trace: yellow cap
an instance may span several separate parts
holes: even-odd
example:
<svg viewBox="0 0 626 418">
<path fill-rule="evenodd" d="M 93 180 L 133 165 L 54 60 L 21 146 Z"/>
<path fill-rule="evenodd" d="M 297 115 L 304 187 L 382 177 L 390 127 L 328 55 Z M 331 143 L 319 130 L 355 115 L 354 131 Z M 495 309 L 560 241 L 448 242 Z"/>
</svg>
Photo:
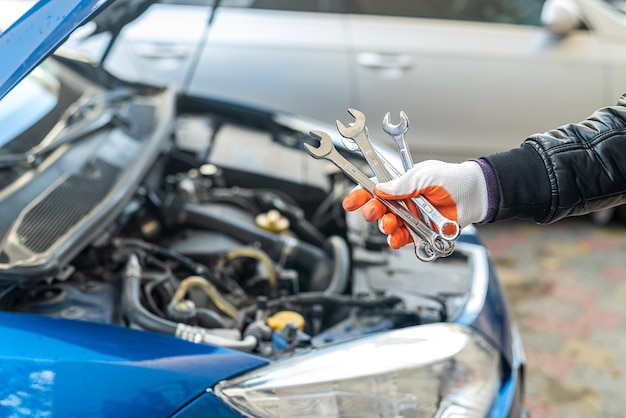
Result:
<svg viewBox="0 0 626 418">
<path fill-rule="evenodd" d="M 256 218 L 256 223 L 258 227 L 265 230 L 273 233 L 280 234 L 288 230 L 290 226 L 290 221 L 277 210 L 273 209 L 265 213 L 259 214 Z"/>
<path fill-rule="evenodd" d="M 283 329 L 288 323 L 292 323 L 296 326 L 299 331 L 303 330 L 305 323 L 304 317 L 297 312 L 291 311 L 280 311 L 273 315 L 267 319 L 267 324 L 275 331 L 279 331 Z"/>
</svg>

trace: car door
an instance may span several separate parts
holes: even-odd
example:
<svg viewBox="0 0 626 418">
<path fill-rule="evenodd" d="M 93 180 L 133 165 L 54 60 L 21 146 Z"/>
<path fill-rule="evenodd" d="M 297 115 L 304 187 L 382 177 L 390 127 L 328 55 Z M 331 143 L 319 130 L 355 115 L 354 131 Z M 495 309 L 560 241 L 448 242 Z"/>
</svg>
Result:
<svg viewBox="0 0 626 418">
<path fill-rule="evenodd" d="M 602 104 L 614 104 L 616 97 L 603 97 L 605 78 L 602 48 L 593 31 L 580 29 L 560 39 L 538 24 L 542 1 L 482 0 L 426 0 L 418 2 L 397 0 L 350 0 L 342 3 L 340 12 L 350 13 L 351 61 L 355 86 L 355 106 L 369 117 L 372 136 L 385 140 L 379 123 L 387 111 L 392 113 L 391 121 L 397 123 L 401 109 L 406 112 L 411 123 L 407 138 L 416 160 L 433 157 L 456 160 L 483 155 L 519 145 L 528 135 L 582 119 Z"/>
<path fill-rule="evenodd" d="M 129 81 L 152 83 L 159 85 L 169 85 L 181 89 L 187 81 L 187 76 L 197 51 L 206 35 L 212 8 L 206 5 L 213 1 L 187 1 L 168 1 L 153 4 L 138 18 L 124 27 L 115 41 L 104 63 L 104 68 L 119 78 Z M 102 42 L 108 43 L 107 33 L 73 41 L 70 45 L 83 53 L 95 54 L 98 59 L 102 54 Z"/>
<path fill-rule="evenodd" d="M 301 1 L 281 0 L 232 1 L 224 0 L 213 20 L 201 56 L 188 88 L 190 93 L 300 114 L 326 121 L 332 121 L 345 112 L 350 102 L 348 80 L 348 64 L 347 51 L 342 15 L 323 13 L 324 0 L 305 0 Z"/>
</svg>

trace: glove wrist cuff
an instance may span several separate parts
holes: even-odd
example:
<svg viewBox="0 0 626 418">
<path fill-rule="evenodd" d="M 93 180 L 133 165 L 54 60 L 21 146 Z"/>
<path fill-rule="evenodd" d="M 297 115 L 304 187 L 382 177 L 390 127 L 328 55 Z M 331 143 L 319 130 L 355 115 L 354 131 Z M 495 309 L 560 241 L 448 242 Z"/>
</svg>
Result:
<svg viewBox="0 0 626 418">
<path fill-rule="evenodd" d="M 459 180 L 460 182 L 458 190 L 462 195 L 457 204 L 457 207 L 466 213 L 459 213 L 459 223 L 464 226 L 474 223 L 479 223 L 485 220 L 489 211 L 489 198 L 487 184 L 481 165 L 475 161 L 467 161 L 460 164 L 464 169 L 465 173 Z"/>
<path fill-rule="evenodd" d="M 486 216 L 478 223 L 486 223 L 490 222 L 494 219 L 498 209 L 500 200 L 500 192 L 496 176 L 494 171 L 490 164 L 485 159 L 471 159 L 467 161 L 471 161 L 474 162 L 480 166 L 486 182 L 488 206 Z"/>
</svg>

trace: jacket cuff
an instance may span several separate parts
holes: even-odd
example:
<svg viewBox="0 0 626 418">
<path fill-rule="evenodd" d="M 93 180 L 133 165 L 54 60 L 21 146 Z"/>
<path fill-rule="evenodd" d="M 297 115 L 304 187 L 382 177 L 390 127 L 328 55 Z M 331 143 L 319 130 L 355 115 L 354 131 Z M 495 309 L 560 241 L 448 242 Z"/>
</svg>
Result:
<svg viewBox="0 0 626 418">
<path fill-rule="evenodd" d="M 487 190 L 488 204 L 487 213 L 484 219 L 478 224 L 483 224 L 491 222 L 497 212 L 500 200 L 500 194 L 497 181 L 496 176 L 492 168 L 486 160 L 480 159 L 471 159 L 468 161 L 472 161 L 478 164 L 482 171 L 485 179 Z"/>
<path fill-rule="evenodd" d="M 481 159 L 487 162 L 492 169 L 496 179 L 500 196 L 498 208 L 491 222 L 515 218 L 522 219 L 532 219 L 538 223 L 546 222 L 551 210 L 552 200 L 552 188 L 547 169 L 545 163 L 538 152 L 530 144 L 526 143 L 518 148 L 484 157 Z"/>
</svg>

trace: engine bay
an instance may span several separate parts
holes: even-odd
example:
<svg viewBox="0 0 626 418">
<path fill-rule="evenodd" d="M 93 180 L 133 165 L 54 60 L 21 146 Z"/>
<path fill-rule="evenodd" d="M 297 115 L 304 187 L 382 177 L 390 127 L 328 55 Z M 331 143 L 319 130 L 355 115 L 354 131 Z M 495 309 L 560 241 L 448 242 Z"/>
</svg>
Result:
<svg viewBox="0 0 626 418">
<path fill-rule="evenodd" d="M 380 331 L 449 320 L 465 304 L 472 285 L 471 259 L 461 248 L 449 257 L 430 264 L 417 261 L 412 250 L 390 251 L 376 225 L 365 223 L 360 215 L 347 213 L 341 207 L 341 199 L 355 185 L 324 161 L 313 160 L 301 149 L 308 135 L 262 118 L 240 118 L 236 112 L 211 110 L 192 102 L 181 104 L 166 145 L 119 214 L 100 229 L 101 233 L 81 248 L 63 268 L 35 280 L 3 282 L 0 304 L 2 310 L 102 323 L 172 335 L 186 340 L 236 349 L 274 358 Z"/>
</svg>

